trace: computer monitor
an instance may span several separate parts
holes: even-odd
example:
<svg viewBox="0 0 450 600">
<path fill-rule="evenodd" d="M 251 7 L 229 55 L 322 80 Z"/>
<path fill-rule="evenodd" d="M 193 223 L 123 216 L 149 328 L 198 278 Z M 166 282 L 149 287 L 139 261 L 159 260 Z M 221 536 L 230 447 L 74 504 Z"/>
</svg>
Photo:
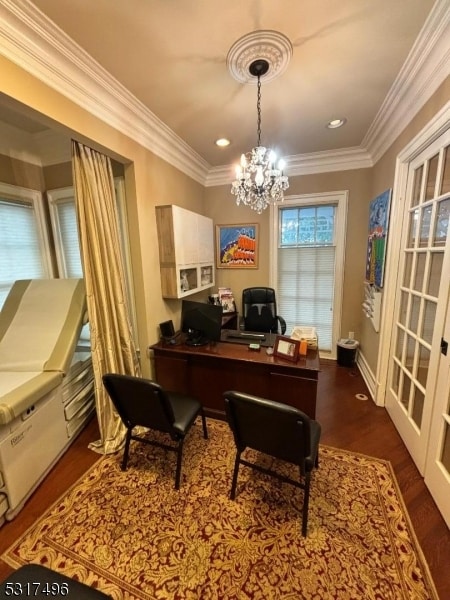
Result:
<svg viewBox="0 0 450 600">
<path fill-rule="evenodd" d="M 183 332 L 187 334 L 186 345 L 197 346 L 205 345 L 211 342 L 220 341 L 223 310 L 221 306 L 198 302 L 191 301 L 182 299 L 181 328 Z"/>
</svg>

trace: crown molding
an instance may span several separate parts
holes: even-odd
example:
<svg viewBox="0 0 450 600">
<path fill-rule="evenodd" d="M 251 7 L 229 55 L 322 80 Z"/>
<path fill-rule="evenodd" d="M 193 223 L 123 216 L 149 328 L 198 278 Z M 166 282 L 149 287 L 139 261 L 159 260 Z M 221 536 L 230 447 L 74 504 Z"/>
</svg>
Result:
<svg viewBox="0 0 450 600">
<path fill-rule="evenodd" d="M 212 167 L 187 144 L 147 108 L 28 0 L 0 0 L 0 53 L 19 66 L 106 123 L 128 136 L 201 184 L 209 186 L 229 183 L 232 179 L 232 166 Z M 449 0 L 437 0 L 405 63 L 359 148 L 349 148 L 331 152 L 322 152 L 288 157 L 286 170 L 289 176 L 349 169 L 370 167 L 377 161 L 449 74 L 450 21 Z"/>
<path fill-rule="evenodd" d="M 367 168 L 373 166 L 373 161 L 370 155 L 365 149 L 356 147 L 354 148 L 347 148 L 337 151 L 327 151 L 283 157 L 286 163 L 285 173 L 289 177 L 321 173 Z M 204 186 L 209 187 L 223 185 L 230 185 L 235 178 L 234 165 L 224 165 L 217 167 L 213 167 L 209 170 Z"/>
<path fill-rule="evenodd" d="M 367 148 L 375 164 L 388 149 L 418 112 L 448 76 L 450 72 L 450 19 L 449 0 L 437 0 L 394 83 L 388 93 L 368 131 L 362 142 L 362 147 Z"/>
<path fill-rule="evenodd" d="M 136 141 L 194 179 L 203 184 L 210 165 L 149 110 L 28 0 L 0 0 L 0 52 L 15 63 L 92 114 Z"/>
</svg>

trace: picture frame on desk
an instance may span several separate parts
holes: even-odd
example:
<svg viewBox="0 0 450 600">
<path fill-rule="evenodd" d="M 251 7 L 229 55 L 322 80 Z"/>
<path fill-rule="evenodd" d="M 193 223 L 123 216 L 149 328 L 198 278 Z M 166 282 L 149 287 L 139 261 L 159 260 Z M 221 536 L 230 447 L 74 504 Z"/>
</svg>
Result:
<svg viewBox="0 0 450 600">
<path fill-rule="evenodd" d="M 275 340 L 273 351 L 273 355 L 280 358 L 293 362 L 297 362 L 299 354 L 300 344 L 300 340 L 296 340 L 286 336 L 282 336 L 278 335 Z"/>
<path fill-rule="evenodd" d="M 236 224 L 234 225 L 216 225 L 216 264 L 217 268 L 231 269 L 235 268 L 247 269 L 258 268 L 259 240 L 259 224 Z"/>
</svg>

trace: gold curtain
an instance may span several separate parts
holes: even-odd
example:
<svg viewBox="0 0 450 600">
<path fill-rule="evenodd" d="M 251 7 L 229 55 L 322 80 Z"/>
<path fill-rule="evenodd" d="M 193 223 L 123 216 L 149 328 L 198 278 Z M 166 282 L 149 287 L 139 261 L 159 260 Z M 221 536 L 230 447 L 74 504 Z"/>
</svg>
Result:
<svg viewBox="0 0 450 600">
<path fill-rule="evenodd" d="M 96 407 L 101 439 L 90 444 L 90 448 L 105 455 L 116 451 L 123 445 L 125 429 L 104 388 L 102 381 L 103 374 L 110 372 L 133 375 L 140 375 L 140 370 L 130 322 L 125 289 L 124 269 L 122 262 L 113 176 L 110 158 L 72 140 L 72 164 L 82 260 L 87 297 L 87 302 L 90 324 L 92 357 L 95 385 Z"/>
</svg>

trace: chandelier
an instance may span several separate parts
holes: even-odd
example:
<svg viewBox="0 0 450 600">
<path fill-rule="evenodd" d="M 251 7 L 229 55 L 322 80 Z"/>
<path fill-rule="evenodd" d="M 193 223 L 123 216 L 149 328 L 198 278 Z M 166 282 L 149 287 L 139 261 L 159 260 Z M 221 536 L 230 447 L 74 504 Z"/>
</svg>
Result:
<svg viewBox="0 0 450 600">
<path fill-rule="evenodd" d="M 257 145 L 249 152 L 242 154 L 240 164 L 236 169 L 236 178 L 232 185 L 231 193 L 236 196 L 236 205 L 244 204 L 260 214 L 272 203 L 283 201 L 284 197 L 283 193 L 289 186 L 288 178 L 282 173 L 286 163 L 281 159 L 276 163 L 276 153 L 261 145 L 261 83 L 260 78 L 267 73 L 270 64 L 264 59 L 257 59 L 250 64 L 249 71 L 252 76 L 257 78 Z"/>
</svg>

